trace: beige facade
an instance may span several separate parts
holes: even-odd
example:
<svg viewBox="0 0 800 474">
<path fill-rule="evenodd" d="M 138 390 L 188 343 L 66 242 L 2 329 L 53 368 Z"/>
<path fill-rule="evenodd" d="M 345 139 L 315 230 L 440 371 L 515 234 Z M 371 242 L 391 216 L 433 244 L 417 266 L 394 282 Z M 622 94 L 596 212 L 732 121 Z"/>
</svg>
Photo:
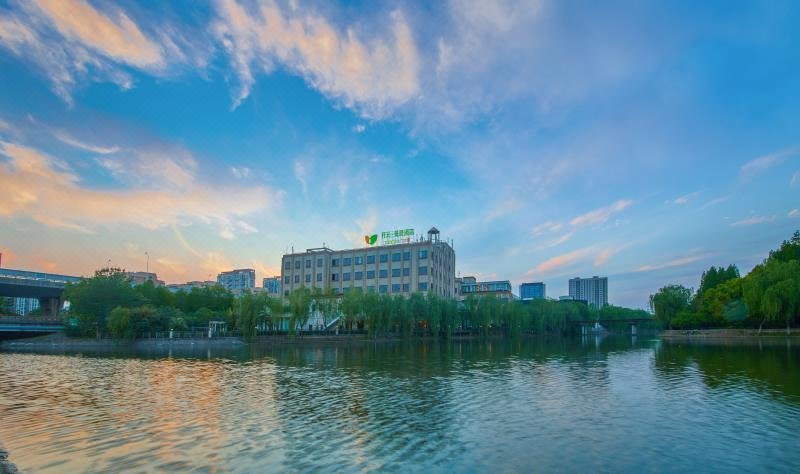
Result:
<svg viewBox="0 0 800 474">
<path fill-rule="evenodd" d="M 445 298 L 455 298 L 455 252 L 447 242 L 440 241 L 438 231 L 434 227 L 428 234 L 428 238 L 406 243 L 335 251 L 328 248 L 309 249 L 305 252 L 283 255 L 281 279 L 283 295 L 287 297 L 290 292 L 304 287 L 310 288 L 330 289 L 340 295 L 351 288 L 359 288 L 364 292 L 372 291 L 382 294 L 407 296 L 415 292 L 435 294 Z"/>
</svg>

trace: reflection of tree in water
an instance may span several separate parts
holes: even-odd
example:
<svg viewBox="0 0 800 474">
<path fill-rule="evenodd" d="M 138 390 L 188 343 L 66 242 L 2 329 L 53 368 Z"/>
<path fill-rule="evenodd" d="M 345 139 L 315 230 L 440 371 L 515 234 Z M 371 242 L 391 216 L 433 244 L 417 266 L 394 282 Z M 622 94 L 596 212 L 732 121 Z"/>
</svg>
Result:
<svg viewBox="0 0 800 474">
<path fill-rule="evenodd" d="M 702 376 L 703 381 L 709 388 L 716 389 L 728 384 L 745 384 L 760 391 L 766 388 L 769 394 L 784 401 L 800 404 L 800 345 L 796 342 L 777 341 L 749 342 L 732 341 L 711 343 L 683 343 L 663 342 L 655 353 L 655 366 L 658 374 L 673 377 L 687 374 L 689 368 L 694 364 Z"/>
</svg>

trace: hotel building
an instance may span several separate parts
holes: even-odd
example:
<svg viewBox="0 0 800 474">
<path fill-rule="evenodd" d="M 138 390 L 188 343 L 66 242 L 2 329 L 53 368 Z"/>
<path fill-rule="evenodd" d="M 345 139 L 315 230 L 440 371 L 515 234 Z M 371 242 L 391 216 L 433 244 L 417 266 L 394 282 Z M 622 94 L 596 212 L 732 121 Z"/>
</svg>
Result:
<svg viewBox="0 0 800 474">
<path fill-rule="evenodd" d="M 434 294 L 446 298 L 455 298 L 455 252 L 449 243 L 440 240 L 439 231 L 434 227 L 427 232 L 427 238 L 413 238 L 413 230 L 404 231 L 403 238 L 387 239 L 388 233 L 383 233 L 384 245 L 376 245 L 376 236 L 366 237 L 365 242 L 369 246 L 364 248 L 334 251 L 326 247 L 309 249 L 304 252 L 283 255 L 281 279 L 283 293 L 286 297 L 293 291 L 304 287 L 309 288 L 331 289 L 335 294 L 341 294 L 352 288 L 359 288 L 366 292 L 376 292 L 380 294 L 408 296 L 415 292 Z"/>
<path fill-rule="evenodd" d="M 594 276 L 591 278 L 581 278 L 577 277 L 569 280 L 569 296 L 575 300 L 584 300 L 591 306 L 597 309 L 601 309 L 608 304 L 608 277 L 602 277 Z"/>
</svg>

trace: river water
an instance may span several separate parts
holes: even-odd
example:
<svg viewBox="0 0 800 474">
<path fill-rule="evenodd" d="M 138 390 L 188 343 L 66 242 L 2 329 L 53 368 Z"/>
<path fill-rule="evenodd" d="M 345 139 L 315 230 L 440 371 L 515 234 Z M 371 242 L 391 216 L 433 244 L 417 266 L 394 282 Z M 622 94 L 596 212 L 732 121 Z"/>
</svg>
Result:
<svg viewBox="0 0 800 474">
<path fill-rule="evenodd" d="M 198 472 L 351 471 L 516 472 L 547 471 L 682 472 L 693 471 L 800 472 L 800 342 L 778 341 L 771 345 L 745 344 L 696 345 L 641 338 L 557 339 L 437 344 L 380 344 L 357 347 L 248 347 L 232 350 L 107 354 L 60 354 L 0 353 L 0 440 L 21 472 L 193 471 Z"/>
</svg>

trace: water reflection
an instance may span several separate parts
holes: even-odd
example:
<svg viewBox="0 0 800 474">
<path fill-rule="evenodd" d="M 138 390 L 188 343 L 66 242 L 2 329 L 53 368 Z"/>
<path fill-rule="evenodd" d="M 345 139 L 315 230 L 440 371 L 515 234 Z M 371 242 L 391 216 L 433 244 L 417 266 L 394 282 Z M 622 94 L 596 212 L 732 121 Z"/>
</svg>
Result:
<svg viewBox="0 0 800 474">
<path fill-rule="evenodd" d="M 579 339 L 540 339 L 432 344 L 402 343 L 320 347 L 298 346 L 246 346 L 233 349 L 167 349 L 136 353 L 44 355 L 0 352 L 0 439 L 23 471 L 102 472 L 110 470 L 299 471 L 409 470 L 502 471 L 558 470 L 681 471 L 708 465 L 717 470 L 790 470 L 800 463 L 795 428 L 800 425 L 800 379 L 798 346 L 786 345 L 726 347 L 669 343 L 646 337 L 588 337 Z"/>
</svg>

